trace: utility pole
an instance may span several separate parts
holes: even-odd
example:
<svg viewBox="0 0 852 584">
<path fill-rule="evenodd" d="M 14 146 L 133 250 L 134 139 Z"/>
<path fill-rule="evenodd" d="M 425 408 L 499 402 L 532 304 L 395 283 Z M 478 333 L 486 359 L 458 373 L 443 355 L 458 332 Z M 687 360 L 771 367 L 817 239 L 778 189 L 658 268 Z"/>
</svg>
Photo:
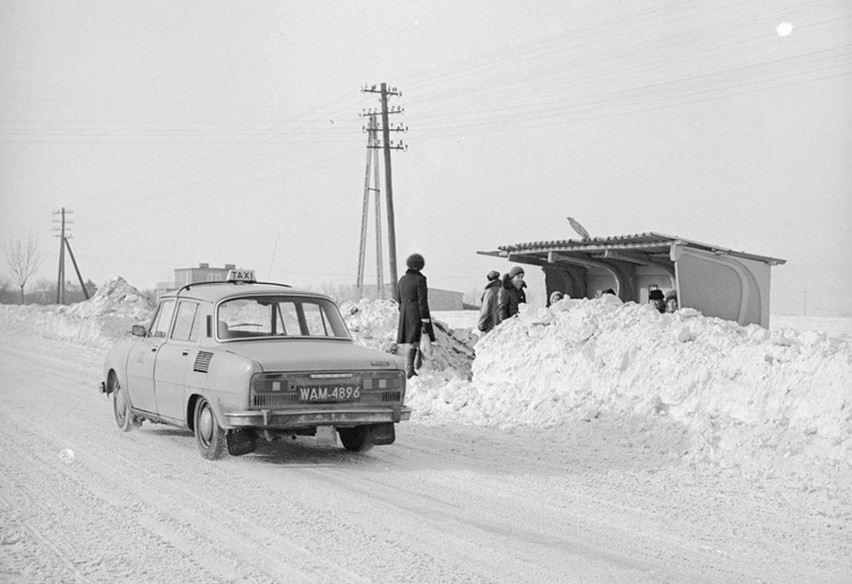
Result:
<svg viewBox="0 0 852 584">
<path fill-rule="evenodd" d="M 375 201 L 376 245 L 377 275 L 377 298 L 384 298 L 383 277 L 380 188 L 379 183 L 379 168 L 378 151 L 376 147 L 379 143 L 377 132 L 378 125 L 374 117 L 370 117 L 367 128 L 368 139 L 364 191 L 358 271 L 356 283 L 359 293 L 363 296 L 364 271 L 367 241 L 367 231 L 369 216 L 369 209 L 370 193 L 374 193 Z M 369 185 L 371 177 L 373 181 L 373 186 Z"/>
<path fill-rule="evenodd" d="M 391 285 L 394 297 L 396 293 L 396 289 L 398 278 L 397 274 L 395 224 L 393 200 L 391 157 L 391 150 L 406 150 L 407 146 L 400 141 L 392 143 L 390 139 L 390 132 L 407 132 L 407 128 L 401 126 L 391 127 L 389 121 L 389 115 L 404 113 L 404 109 L 400 107 L 388 107 L 388 96 L 394 96 L 401 97 L 402 93 L 395 88 L 388 88 L 386 83 L 381 83 L 379 87 L 375 85 L 362 87 L 362 93 L 376 93 L 380 94 L 381 111 L 371 109 L 363 112 L 361 116 L 368 117 L 375 122 L 376 116 L 381 116 L 382 124 L 382 144 L 368 144 L 368 148 L 382 148 L 384 152 L 385 190 L 388 225 L 389 260 Z M 380 281 L 379 288 L 383 287 Z"/>
<path fill-rule="evenodd" d="M 67 210 L 63 207 L 58 211 L 54 211 L 53 214 L 62 216 L 59 220 L 60 225 L 59 229 L 53 228 L 54 231 L 59 231 L 60 245 L 59 265 L 57 287 L 57 304 L 65 304 L 65 250 L 67 249 L 70 256 L 84 296 L 88 301 L 89 295 L 84 283 L 70 244 L 69 240 L 72 236 L 67 231 L 69 226 L 74 222 L 69 219 L 66 219 L 66 215 L 73 214 L 73 210 Z"/>
<path fill-rule="evenodd" d="M 66 210 L 64 207 L 59 211 L 54 211 L 54 215 L 61 213 L 60 244 L 59 261 L 57 287 L 57 295 L 56 304 L 65 304 L 65 291 L 64 287 L 65 273 L 64 259 L 65 257 L 65 243 L 66 239 L 65 235 L 66 229 Z M 54 231 L 56 231 L 56 227 L 54 227 Z"/>
</svg>

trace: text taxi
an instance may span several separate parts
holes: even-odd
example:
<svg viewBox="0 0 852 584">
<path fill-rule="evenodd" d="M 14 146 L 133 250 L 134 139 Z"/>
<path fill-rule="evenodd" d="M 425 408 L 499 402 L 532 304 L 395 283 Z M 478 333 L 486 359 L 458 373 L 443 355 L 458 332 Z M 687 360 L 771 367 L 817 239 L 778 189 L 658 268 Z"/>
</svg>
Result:
<svg viewBox="0 0 852 584">
<path fill-rule="evenodd" d="M 227 282 L 190 284 L 161 297 L 149 327 L 133 326 L 134 339 L 115 346 L 106 357 L 101 391 L 112 396 L 115 419 L 121 430 L 128 431 L 147 420 L 193 430 L 201 455 L 211 460 L 222 457 L 226 449 L 233 456 L 253 451 L 259 439 L 270 441 L 296 435 L 316 436 L 321 443 L 336 443 L 337 434 L 346 450 L 359 451 L 395 442 L 395 423 L 409 419 L 411 410 L 404 406 L 406 380 L 401 359 L 383 352 L 354 345 L 335 303 L 324 295 L 293 289 L 286 285 L 256 283 L 252 271 L 229 274 Z"/>
</svg>

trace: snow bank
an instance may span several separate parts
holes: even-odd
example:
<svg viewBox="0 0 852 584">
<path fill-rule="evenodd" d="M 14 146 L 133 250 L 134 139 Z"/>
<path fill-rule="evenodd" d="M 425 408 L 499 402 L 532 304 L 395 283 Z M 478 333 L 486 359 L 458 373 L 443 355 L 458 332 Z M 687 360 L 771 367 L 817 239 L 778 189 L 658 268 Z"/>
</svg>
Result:
<svg viewBox="0 0 852 584">
<path fill-rule="evenodd" d="M 519 316 L 504 323 L 476 343 L 471 382 L 456 380 L 448 384 L 432 384 L 426 379 L 412 383 L 410 404 L 440 418 L 452 417 L 470 423 L 554 426 L 592 420 L 603 415 L 667 418 L 687 426 L 692 437 L 692 454 L 736 463 L 757 461 L 773 467 L 777 461 L 799 456 L 852 464 L 852 352 L 849 344 L 816 331 L 770 330 L 703 316 L 690 308 L 662 315 L 646 304 L 624 303 L 611 295 L 598 300 L 565 299 L 550 309 L 524 309 Z"/>
<path fill-rule="evenodd" d="M 151 316 L 154 306 L 146 297 L 119 276 L 105 283 L 90 300 L 67 306 L 26 305 L 22 306 L 0 305 L 0 323 L 4 330 L 33 334 L 43 337 L 70 341 L 91 346 L 110 347 L 119 339 L 128 336 L 132 325 L 147 321 Z"/>
<path fill-rule="evenodd" d="M 120 277 L 116 277 L 104 284 L 90 300 L 69 306 L 66 312 L 73 316 L 83 318 L 110 317 L 132 318 L 136 320 L 145 320 L 150 318 L 154 305 L 150 300 Z"/>
<path fill-rule="evenodd" d="M 362 299 L 357 303 L 348 301 L 341 305 L 341 312 L 356 342 L 362 345 L 383 350 L 387 352 L 395 352 L 399 314 L 398 305 L 393 300 L 376 300 Z M 473 346 L 477 338 L 468 330 L 454 330 L 446 323 L 437 320 L 433 323 L 436 339 L 433 358 L 425 365 L 433 382 L 437 379 L 449 380 L 460 377 L 469 378 L 474 357 Z"/>
<path fill-rule="evenodd" d="M 398 311 L 396 303 L 388 300 L 376 300 L 362 299 L 358 302 L 346 301 L 339 308 L 353 337 L 358 344 L 392 353 L 395 348 L 398 317 Z"/>
</svg>

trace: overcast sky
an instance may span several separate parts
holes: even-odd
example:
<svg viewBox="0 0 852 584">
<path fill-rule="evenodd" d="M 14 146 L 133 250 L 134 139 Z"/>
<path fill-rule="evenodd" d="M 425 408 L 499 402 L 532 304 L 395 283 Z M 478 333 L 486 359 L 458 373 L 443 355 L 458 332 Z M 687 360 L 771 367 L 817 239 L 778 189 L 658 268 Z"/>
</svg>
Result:
<svg viewBox="0 0 852 584">
<path fill-rule="evenodd" d="M 565 218 L 575 216 L 594 237 L 654 231 L 788 261 L 773 270 L 772 313 L 823 315 L 852 312 L 852 2 L 839 1 L 466 1 L 394 2 L 210 1 L 153 2 L 1 0 L 0 5 L 0 239 L 5 243 L 35 235 L 45 260 L 35 279 L 56 280 L 60 242 L 51 230 L 59 208 L 73 209 L 71 246 L 83 276 L 99 284 L 119 274 L 140 290 L 172 278 L 174 268 L 231 263 L 256 270 L 259 277 L 296 284 L 354 283 L 357 269 L 367 143 L 360 112 L 379 103 L 360 87 L 385 82 L 403 92 L 390 103 L 405 110 L 392 121 L 408 127 L 406 152 L 393 152 L 393 178 L 399 272 L 410 252 L 423 253 L 430 285 L 465 292 L 482 287 L 488 270 L 508 271 L 508 262 L 476 254 L 506 244 L 577 237 Z M 374 283 L 376 267 L 371 218 L 366 280 Z M 527 269 L 528 279 L 543 279 L 538 269 Z"/>
</svg>

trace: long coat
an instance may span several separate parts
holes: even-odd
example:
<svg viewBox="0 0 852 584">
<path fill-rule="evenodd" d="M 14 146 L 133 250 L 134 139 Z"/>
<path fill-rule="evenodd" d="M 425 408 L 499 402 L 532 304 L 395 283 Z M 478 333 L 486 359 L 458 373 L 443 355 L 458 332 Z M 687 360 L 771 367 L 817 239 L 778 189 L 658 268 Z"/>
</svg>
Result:
<svg viewBox="0 0 852 584">
<path fill-rule="evenodd" d="M 483 332 L 488 332 L 500 323 L 500 316 L 498 304 L 498 291 L 502 282 L 498 279 L 487 283 L 481 299 L 480 315 L 478 323 L 478 329 Z"/>
<path fill-rule="evenodd" d="M 397 339 L 397 344 L 416 344 L 420 342 L 421 336 L 421 330 L 424 326 L 430 339 L 434 343 L 435 337 L 428 304 L 427 289 L 427 279 L 419 270 L 409 269 L 399 280 L 397 288 L 397 300 L 400 312 Z"/>
<path fill-rule="evenodd" d="M 506 320 L 518 313 L 520 304 L 526 303 L 526 298 L 524 290 L 526 286 L 525 282 L 521 284 L 521 288 L 516 288 L 507 274 L 502 277 L 502 286 L 499 290 L 498 300 L 498 304 L 501 321 Z"/>
</svg>

